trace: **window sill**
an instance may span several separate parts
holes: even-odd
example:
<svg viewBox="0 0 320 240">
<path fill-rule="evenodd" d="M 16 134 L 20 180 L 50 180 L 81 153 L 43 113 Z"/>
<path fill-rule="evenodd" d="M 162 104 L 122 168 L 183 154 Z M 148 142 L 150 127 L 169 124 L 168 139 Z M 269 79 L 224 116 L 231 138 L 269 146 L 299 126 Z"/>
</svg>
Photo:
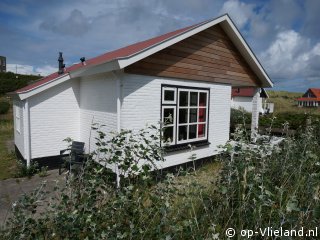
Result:
<svg viewBox="0 0 320 240">
<path fill-rule="evenodd" d="M 194 142 L 175 145 L 170 146 L 166 146 L 164 147 L 165 151 L 165 153 L 169 153 L 178 151 L 190 149 L 190 144 L 193 147 L 198 147 L 207 146 L 211 144 L 211 143 L 206 140 L 204 141 Z"/>
</svg>

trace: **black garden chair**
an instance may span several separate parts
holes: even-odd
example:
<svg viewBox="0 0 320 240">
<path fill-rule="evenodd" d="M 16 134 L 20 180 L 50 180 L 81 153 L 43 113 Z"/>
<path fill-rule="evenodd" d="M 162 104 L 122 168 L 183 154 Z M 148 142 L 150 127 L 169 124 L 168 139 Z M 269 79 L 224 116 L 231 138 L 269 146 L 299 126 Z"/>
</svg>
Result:
<svg viewBox="0 0 320 240">
<path fill-rule="evenodd" d="M 64 170 L 68 170 L 68 174 L 74 173 L 78 173 L 81 169 L 83 166 L 86 160 L 86 156 L 84 153 L 84 147 L 85 143 L 83 142 L 73 141 L 70 148 L 62 150 L 60 150 L 60 159 L 61 163 L 59 169 L 59 175 L 61 175 Z"/>
</svg>

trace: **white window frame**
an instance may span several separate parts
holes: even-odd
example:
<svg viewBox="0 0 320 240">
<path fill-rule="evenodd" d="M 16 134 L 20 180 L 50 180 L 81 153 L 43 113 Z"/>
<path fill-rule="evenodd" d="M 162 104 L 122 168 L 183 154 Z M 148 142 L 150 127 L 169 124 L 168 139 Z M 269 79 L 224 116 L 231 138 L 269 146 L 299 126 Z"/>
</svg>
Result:
<svg viewBox="0 0 320 240">
<path fill-rule="evenodd" d="M 168 145 L 177 145 L 203 141 L 208 141 L 209 117 L 209 107 L 210 89 L 203 89 L 190 87 L 172 86 L 162 86 L 161 112 L 161 121 L 164 122 L 164 109 L 174 109 L 174 119 L 173 124 L 167 125 L 165 126 L 169 127 L 173 127 L 173 138 L 171 143 L 165 143 Z M 188 106 L 184 106 L 180 107 L 180 91 L 188 92 Z M 179 113 L 180 113 L 179 109 L 188 109 L 187 119 L 187 123 L 179 123 Z M 179 141 L 179 126 L 187 126 L 187 139 Z M 165 101 L 164 96 L 165 90 L 169 90 L 174 91 L 175 95 L 174 101 Z M 198 100 L 196 106 L 190 106 L 190 92 L 198 92 Z M 196 137 L 192 139 L 189 139 L 189 125 L 196 125 Z M 196 122 L 190 123 L 190 109 L 197 109 Z M 200 93 L 206 93 L 206 106 L 199 106 L 200 100 Z M 205 109 L 205 121 L 199 123 L 199 109 L 201 108 Z M 199 124 L 205 124 L 204 136 L 199 138 L 198 133 Z"/>
<path fill-rule="evenodd" d="M 179 88 L 177 98 L 178 98 L 177 109 L 177 127 L 176 125 L 177 131 L 176 140 L 177 144 L 191 143 L 192 142 L 207 140 L 208 120 L 208 109 L 209 107 L 208 102 L 209 96 L 209 92 L 208 90 L 204 90 L 188 88 Z M 205 108 L 206 110 L 206 121 L 204 122 L 194 122 L 190 123 L 190 109 L 191 109 L 196 107 L 197 111 L 197 118 L 198 120 L 199 113 L 198 109 L 201 108 Z M 188 114 L 187 123 L 179 123 L 179 117 L 180 109 L 188 109 Z M 180 92 L 188 92 L 188 106 L 181 106 L 180 108 Z M 182 126 L 188 126 L 187 129 L 187 138 L 186 140 L 179 140 L 179 127 Z M 190 106 L 190 92 L 197 92 L 198 94 L 198 105 L 196 106 Z M 189 137 L 189 126 L 191 125 L 195 125 L 197 126 L 196 133 L 197 134 L 196 138 L 190 139 L 188 139 Z M 201 92 L 206 93 L 207 97 L 206 98 L 206 106 L 201 107 L 199 106 L 200 94 Z M 199 124 L 205 124 L 205 126 L 204 137 L 198 137 L 198 128 Z"/>
<path fill-rule="evenodd" d="M 162 104 L 176 104 L 177 100 L 176 97 L 177 99 L 177 93 L 176 95 L 177 89 L 178 88 L 170 87 L 162 87 Z M 172 91 L 174 91 L 174 100 L 172 101 L 167 101 L 164 99 L 165 95 L 165 91 L 167 90 Z"/>
<path fill-rule="evenodd" d="M 21 112 L 20 104 L 17 104 L 15 107 L 15 112 L 16 126 L 16 130 L 20 135 L 21 133 L 21 114 L 20 110 Z"/>
<path fill-rule="evenodd" d="M 164 110 L 167 109 L 174 109 L 173 111 L 174 115 L 173 118 L 173 122 L 174 123 L 170 124 L 165 125 L 163 122 L 163 128 L 169 127 L 173 127 L 173 138 L 171 143 L 165 142 L 163 142 L 164 144 L 169 145 L 175 145 L 176 133 L 176 107 L 175 105 L 169 106 L 171 105 L 167 106 L 169 105 L 165 106 L 162 106 L 162 120 L 164 117 Z"/>
</svg>

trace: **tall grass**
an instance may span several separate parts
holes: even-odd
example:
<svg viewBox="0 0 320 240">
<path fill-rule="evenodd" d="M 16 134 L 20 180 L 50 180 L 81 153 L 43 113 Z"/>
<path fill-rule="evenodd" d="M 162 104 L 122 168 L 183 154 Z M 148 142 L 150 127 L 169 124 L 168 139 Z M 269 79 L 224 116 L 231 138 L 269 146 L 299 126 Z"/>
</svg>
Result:
<svg viewBox="0 0 320 240">
<path fill-rule="evenodd" d="M 223 154 L 217 159 L 221 168 L 217 181 L 208 181 L 205 185 L 199 180 L 200 172 L 184 173 L 184 177 L 169 173 L 164 180 L 157 182 L 151 178 L 142 178 L 116 189 L 106 169 L 90 161 L 81 176 L 72 180 L 64 189 L 58 189 L 54 198 L 50 200 L 45 212 L 37 213 L 38 209 L 47 193 L 41 187 L 29 196 L 24 197 L 13 206 L 13 215 L 0 235 L 0 239 L 148 239 L 226 239 L 225 230 L 231 226 L 237 230 L 236 239 L 241 239 L 239 231 L 244 229 L 273 228 L 295 229 L 301 227 L 309 229 L 319 226 L 320 208 L 319 202 L 320 196 L 320 131 L 319 122 L 309 123 L 297 138 L 288 137 L 279 145 L 274 145 L 268 136 L 253 146 L 239 128 L 235 134 L 236 143 L 225 145 Z"/>
</svg>

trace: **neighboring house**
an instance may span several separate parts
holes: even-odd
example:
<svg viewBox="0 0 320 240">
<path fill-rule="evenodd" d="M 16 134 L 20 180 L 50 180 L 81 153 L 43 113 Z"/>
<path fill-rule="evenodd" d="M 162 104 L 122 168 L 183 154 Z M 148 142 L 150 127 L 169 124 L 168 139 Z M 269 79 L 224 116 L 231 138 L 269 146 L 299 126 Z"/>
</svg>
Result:
<svg viewBox="0 0 320 240">
<path fill-rule="evenodd" d="M 29 166 L 31 159 L 43 163 L 56 161 L 59 150 L 65 148 L 65 144 L 62 140 L 67 137 L 86 143 L 86 151 L 93 150 L 95 146 L 94 134 L 90 131 L 92 122 L 104 124 L 104 132 L 143 128 L 148 124 L 156 124 L 172 115 L 173 121 L 164 128 L 163 139 L 171 139 L 170 149 L 165 156 L 165 162 L 159 163 L 160 168 L 177 165 L 190 161 L 190 144 L 196 147 L 193 151 L 198 159 L 218 154 L 218 146 L 229 140 L 231 92 L 231 86 L 250 86 L 255 87 L 254 101 L 257 101 L 260 87 L 272 87 L 272 82 L 228 15 L 187 27 L 101 55 L 66 68 L 52 74 L 33 84 L 18 90 L 14 94 L 14 133 L 16 149 Z M 257 128 L 258 113 L 255 109 L 252 120 L 253 127 Z"/>
<path fill-rule="evenodd" d="M 320 105 L 320 89 L 316 88 L 311 88 L 306 91 L 306 92 L 302 97 L 297 99 L 298 105 L 298 107 L 319 107 Z"/>
<path fill-rule="evenodd" d="M 241 108 L 248 112 L 252 112 L 253 110 L 253 99 L 255 92 L 255 88 L 253 87 L 234 87 L 232 88 L 231 101 L 231 107 L 235 109 L 239 109 Z M 274 104 L 272 103 L 268 103 L 267 100 L 269 97 L 267 93 L 264 88 L 260 88 L 259 90 L 258 107 L 259 113 L 263 114 L 268 113 L 273 113 L 274 109 Z"/>
</svg>

